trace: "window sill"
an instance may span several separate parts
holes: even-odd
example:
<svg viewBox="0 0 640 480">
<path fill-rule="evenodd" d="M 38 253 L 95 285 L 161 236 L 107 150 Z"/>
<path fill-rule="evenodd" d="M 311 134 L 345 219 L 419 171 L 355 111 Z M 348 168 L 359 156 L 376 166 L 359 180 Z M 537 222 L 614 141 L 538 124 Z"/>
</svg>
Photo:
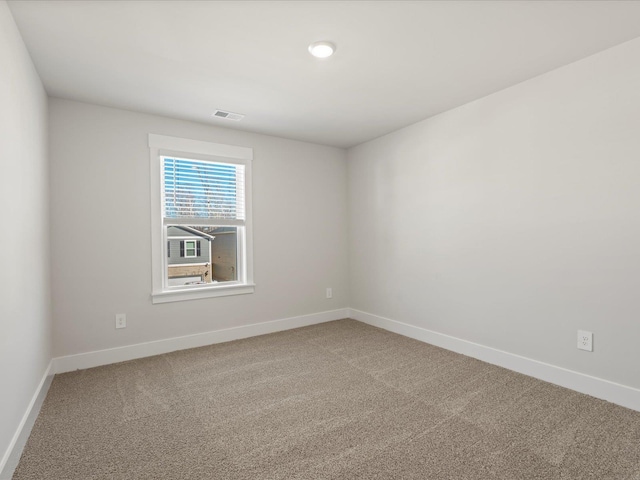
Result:
<svg viewBox="0 0 640 480">
<path fill-rule="evenodd" d="M 228 285 L 174 290 L 157 292 L 152 294 L 152 303 L 155 304 L 200 299 L 225 296 L 248 294 L 254 293 L 255 288 L 255 284 L 242 284 L 240 285 Z"/>
</svg>

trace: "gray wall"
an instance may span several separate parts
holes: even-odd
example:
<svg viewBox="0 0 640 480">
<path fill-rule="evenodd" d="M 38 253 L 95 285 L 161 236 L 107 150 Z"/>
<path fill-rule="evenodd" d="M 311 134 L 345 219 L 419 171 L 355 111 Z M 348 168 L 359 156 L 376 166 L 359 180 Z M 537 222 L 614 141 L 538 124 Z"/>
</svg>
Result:
<svg viewBox="0 0 640 480">
<path fill-rule="evenodd" d="M 2 161 L 2 172 L 0 176 L 0 198 L 3 223 L 11 234 L 0 236 L 0 435 L 0 462 L 4 456 L 15 432 L 47 368 L 51 355 L 48 184 L 47 145 L 47 102 L 46 95 L 5 1 L 0 1 L 0 157 Z"/>
<path fill-rule="evenodd" d="M 55 356 L 60 356 L 203 332 L 348 307 L 346 155 L 344 150 L 161 117 L 58 99 L 49 99 L 50 127 L 53 304 Z M 149 160 L 148 137 L 150 133 L 250 147 L 254 149 L 253 176 L 254 254 L 255 294 L 152 305 L 150 297 L 151 285 Z M 68 231 L 78 228 L 78 219 L 82 219 L 82 231 L 95 241 L 72 246 L 68 241 Z M 115 330 L 114 314 L 127 312 L 127 328 Z M 284 244 L 273 231 L 288 231 L 288 241 Z M 334 287 L 333 299 L 325 299 L 325 287 Z M 126 237 L 114 238 L 112 231 L 127 231 Z M 86 269 L 87 257 L 92 258 L 93 268 Z"/>
<path fill-rule="evenodd" d="M 213 243 L 212 255 L 213 253 L 214 279 L 221 281 L 232 281 L 237 279 L 237 234 L 233 233 L 216 234 Z"/>
<path fill-rule="evenodd" d="M 637 39 L 349 150 L 350 260 L 350 307 L 637 388 L 640 387 L 640 304 L 638 300 L 640 261 L 640 43 Z M 576 349 L 577 329 L 594 331 L 594 353 Z"/>
</svg>

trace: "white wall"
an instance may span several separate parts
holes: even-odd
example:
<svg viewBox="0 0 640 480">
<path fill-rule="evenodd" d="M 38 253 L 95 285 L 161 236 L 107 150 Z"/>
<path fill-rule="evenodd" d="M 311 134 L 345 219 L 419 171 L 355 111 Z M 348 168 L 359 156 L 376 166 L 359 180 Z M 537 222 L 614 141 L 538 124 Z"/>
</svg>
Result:
<svg viewBox="0 0 640 480">
<path fill-rule="evenodd" d="M 3 230 L 0 239 L 0 463 L 46 370 L 51 356 L 50 323 L 49 238 L 47 142 L 47 102 L 46 95 L 6 3 L 0 0 L 0 158 L 3 162 L 0 177 L 0 203 L 2 207 Z"/>
<path fill-rule="evenodd" d="M 55 357 L 215 330 L 347 307 L 347 229 L 346 154 L 344 150 L 59 99 L 50 99 L 50 129 L 52 236 L 52 277 Z M 254 148 L 253 175 L 254 262 L 255 294 L 151 305 L 151 282 L 149 160 L 148 133 L 161 134 Z M 127 313 L 127 329 L 114 329 L 114 314 Z M 334 299 L 325 299 L 325 289 L 328 285 L 334 288 Z"/>
<path fill-rule="evenodd" d="M 640 387 L 640 306 L 638 290 L 640 279 L 640 38 L 349 150 L 348 156 L 350 221 L 350 307 L 634 387 Z M 594 331 L 594 353 L 576 350 L 576 332 L 579 328 Z"/>
</svg>

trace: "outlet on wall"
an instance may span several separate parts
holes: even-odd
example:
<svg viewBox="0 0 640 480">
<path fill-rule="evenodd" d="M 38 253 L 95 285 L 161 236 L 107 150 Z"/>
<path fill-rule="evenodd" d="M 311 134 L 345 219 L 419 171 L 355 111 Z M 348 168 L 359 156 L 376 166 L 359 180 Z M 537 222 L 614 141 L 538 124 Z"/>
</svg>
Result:
<svg viewBox="0 0 640 480">
<path fill-rule="evenodd" d="M 126 314 L 116 314 L 115 319 L 115 328 L 118 329 L 122 328 L 126 328 Z"/>
<path fill-rule="evenodd" d="M 577 345 L 578 349 L 593 352 L 593 333 L 588 331 L 578 330 Z"/>
<path fill-rule="evenodd" d="M 327 299 L 331 299 L 332 297 L 332 289 L 333 288 L 330 287 L 326 288 L 326 297 Z"/>
</svg>

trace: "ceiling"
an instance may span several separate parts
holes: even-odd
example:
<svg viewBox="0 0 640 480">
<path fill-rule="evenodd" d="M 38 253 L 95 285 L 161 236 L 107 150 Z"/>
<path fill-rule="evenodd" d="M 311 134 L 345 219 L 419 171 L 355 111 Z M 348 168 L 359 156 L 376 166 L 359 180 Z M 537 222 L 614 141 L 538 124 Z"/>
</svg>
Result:
<svg viewBox="0 0 640 480">
<path fill-rule="evenodd" d="M 289 1 L 10 1 L 10 8 L 49 95 L 335 146 L 350 147 L 473 100 L 636 37 L 640 36 L 640 2 L 619 1 Z M 307 45 L 318 40 L 331 40 L 338 46 L 334 57 L 322 60 L 309 56 Z M 247 115 L 240 123 L 210 117 L 217 108 Z"/>
</svg>

